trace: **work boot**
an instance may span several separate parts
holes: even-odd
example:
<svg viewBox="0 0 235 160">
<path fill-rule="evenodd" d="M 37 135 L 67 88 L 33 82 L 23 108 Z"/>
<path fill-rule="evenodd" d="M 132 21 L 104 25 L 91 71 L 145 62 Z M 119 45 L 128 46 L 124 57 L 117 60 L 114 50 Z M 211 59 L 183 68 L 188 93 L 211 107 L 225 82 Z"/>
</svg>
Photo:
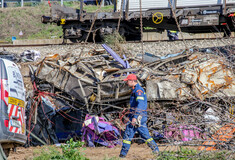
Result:
<svg viewBox="0 0 235 160">
<path fill-rule="evenodd" d="M 120 154 L 119 157 L 121 158 L 125 158 L 127 156 L 125 155 Z"/>
<path fill-rule="evenodd" d="M 151 152 L 153 153 L 154 156 L 159 156 L 160 152 L 156 150 Z"/>
</svg>

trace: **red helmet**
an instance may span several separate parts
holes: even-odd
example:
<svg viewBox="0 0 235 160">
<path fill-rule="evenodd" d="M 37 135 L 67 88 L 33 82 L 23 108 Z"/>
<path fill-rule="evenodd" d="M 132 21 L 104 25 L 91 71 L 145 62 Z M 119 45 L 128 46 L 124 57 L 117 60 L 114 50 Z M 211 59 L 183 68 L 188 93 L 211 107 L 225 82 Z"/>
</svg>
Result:
<svg viewBox="0 0 235 160">
<path fill-rule="evenodd" d="M 137 80 L 137 76 L 134 74 L 129 74 L 126 78 L 125 80 L 124 78 L 124 81 L 133 80 Z"/>
</svg>

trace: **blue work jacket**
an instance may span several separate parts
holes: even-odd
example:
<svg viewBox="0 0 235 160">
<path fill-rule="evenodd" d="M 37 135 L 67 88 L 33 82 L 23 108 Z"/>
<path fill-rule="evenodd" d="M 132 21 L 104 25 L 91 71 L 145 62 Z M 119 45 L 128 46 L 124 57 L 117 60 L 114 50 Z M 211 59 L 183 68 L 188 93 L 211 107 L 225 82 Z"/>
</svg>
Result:
<svg viewBox="0 0 235 160">
<path fill-rule="evenodd" d="M 136 118 L 136 120 L 139 115 L 140 115 L 147 118 L 147 97 L 144 89 L 138 84 L 137 83 L 135 87 L 132 91 L 132 93 L 130 97 L 130 117 L 132 118 Z"/>
</svg>

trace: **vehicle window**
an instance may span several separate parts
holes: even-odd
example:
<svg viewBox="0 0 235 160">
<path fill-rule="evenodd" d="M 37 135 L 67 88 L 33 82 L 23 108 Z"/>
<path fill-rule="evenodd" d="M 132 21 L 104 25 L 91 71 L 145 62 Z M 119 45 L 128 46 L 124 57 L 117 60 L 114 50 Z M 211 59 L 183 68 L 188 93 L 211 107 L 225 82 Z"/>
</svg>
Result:
<svg viewBox="0 0 235 160">
<path fill-rule="evenodd" d="M 25 99 L 24 86 L 22 76 L 18 68 L 11 66 L 9 66 L 7 70 L 8 70 L 8 74 L 9 78 L 8 76 L 9 84 L 9 97 L 13 97 L 24 101 Z"/>
</svg>

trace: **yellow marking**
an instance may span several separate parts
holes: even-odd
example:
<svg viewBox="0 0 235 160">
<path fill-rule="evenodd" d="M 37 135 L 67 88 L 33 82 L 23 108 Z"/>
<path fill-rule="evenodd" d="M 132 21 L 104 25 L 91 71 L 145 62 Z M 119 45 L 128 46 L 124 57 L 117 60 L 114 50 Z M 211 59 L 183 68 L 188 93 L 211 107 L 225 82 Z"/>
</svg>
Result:
<svg viewBox="0 0 235 160">
<path fill-rule="evenodd" d="M 136 99 L 136 100 L 141 99 L 139 100 L 144 100 L 144 97 L 139 97 L 139 95 Z"/>
<path fill-rule="evenodd" d="M 171 30 L 169 31 L 172 33 L 177 33 L 177 31 Z"/>
<path fill-rule="evenodd" d="M 8 97 L 8 103 L 11 104 L 24 108 L 24 101 L 16 98 L 10 97 Z"/>
<path fill-rule="evenodd" d="M 131 144 L 131 141 L 123 140 L 123 143 L 130 144 Z"/>
<path fill-rule="evenodd" d="M 163 14 L 160 12 L 155 12 L 157 13 L 153 14 L 152 19 L 152 21 L 156 24 L 160 24 L 163 20 Z"/>
<path fill-rule="evenodd" d="M 26 133 L 25 132 L 25 125 L 26 124 L 22 123 L 22 134 Z"/>
<path fill-rule="evenodd" d="M 146 140 L 146 144 L 152 141 L 153 139 L 154 138 L 150 138 Z"/>
<path fill-rule="evenodd" d="M 61 24 L 65 24 L 66 20 L 65 19 L 61 19 Z"/>
</svg>

